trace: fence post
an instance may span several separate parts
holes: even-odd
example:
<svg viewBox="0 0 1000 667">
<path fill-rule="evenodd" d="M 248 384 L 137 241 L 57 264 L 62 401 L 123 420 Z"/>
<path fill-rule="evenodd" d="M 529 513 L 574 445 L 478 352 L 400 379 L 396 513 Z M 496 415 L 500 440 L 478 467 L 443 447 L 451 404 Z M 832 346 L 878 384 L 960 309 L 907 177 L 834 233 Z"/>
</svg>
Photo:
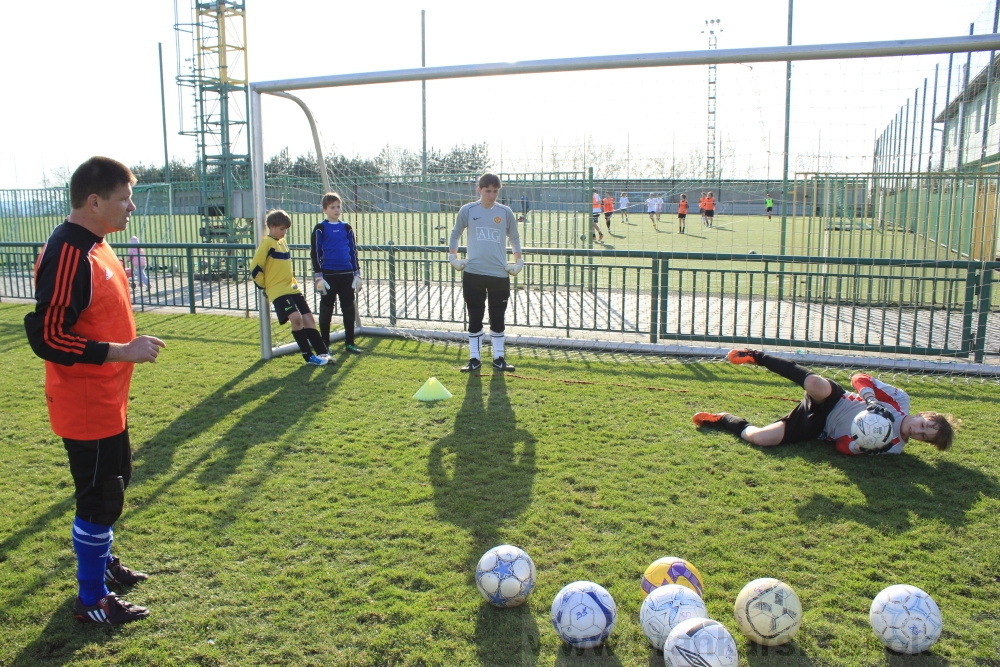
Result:
<svg viewBox="0 0 1000 667">
<path fill-rule="evenodd" d="M 968 358 L 973 345 L 972 323 L 977 293 L 977 270 L 970 264 L 967 269 L 967 274 L 965 288 L 965 295 L 963 308 L 962 327 L 962 341 L 961 350 L 964 357 Z"/>
<path fill-rule="evenodd" d="M 189 310 L 192 315 L 196 312 L 195 304 L 194 277 L 194 250 L 193 246 L 189 245 L 186 249 L 186 255 L 188 291 Z"/>
<path fill-rule="evenodd" d="M 660 300 L 659 296 L 660 284 L 660 258 L 654 257 L 651 262 L 651 294 L 650 311 L 651 315 L 650 324 L 650 343 L 656 343 L 658 337 L 659 331 L 658 327 L 660 319 L 659 314 L 659 308 Z"/>
<path fill-rule="evenodd" d="M 390 326 L 396 326 L 396 290 L 395 286 L 396 276 L 395 251 L 392 241 L 388 242 L 388 277 L 389 299 L 389 320 Z"/>
<path fill-rule="evenodd" d="M 991 297 L 993 274 L 993 270 L 989 269 L 984 269 L 982 273 L 978 311 L 977 335 L 974 350 L 974 362 L 980 363 L 984 362 L 988 319 L 990 311 Z"/>
</svg>

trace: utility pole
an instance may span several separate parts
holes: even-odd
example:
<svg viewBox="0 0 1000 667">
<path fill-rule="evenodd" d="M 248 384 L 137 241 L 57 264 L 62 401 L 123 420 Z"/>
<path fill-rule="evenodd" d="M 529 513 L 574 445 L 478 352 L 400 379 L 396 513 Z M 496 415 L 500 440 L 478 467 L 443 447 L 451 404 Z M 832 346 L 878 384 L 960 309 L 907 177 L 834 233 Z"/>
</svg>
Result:
<svg viewBox="0 0 1000 667">
<path fill-rule="evenodd" d="M 717 65 L 713 63 L 708 65 L 708 108 L 707 131 L 706 160 L 706 178 L 710 181 L 715 180 L 716 176 L 716 103 Z M 708 34 L 708 50 L 717 50 L 717 37 L 716 32 L 722 32 L 720 19 L 705 20 L 706 28 L 702 32 Z"/>
</svg>

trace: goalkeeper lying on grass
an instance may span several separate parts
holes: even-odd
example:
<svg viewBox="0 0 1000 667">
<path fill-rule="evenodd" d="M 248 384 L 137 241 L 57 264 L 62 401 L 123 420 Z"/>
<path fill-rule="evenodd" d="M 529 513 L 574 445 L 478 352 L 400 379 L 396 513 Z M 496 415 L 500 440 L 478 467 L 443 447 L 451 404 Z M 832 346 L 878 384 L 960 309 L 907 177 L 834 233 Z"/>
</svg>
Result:
<svg viewBox="0 0 1000 667">
<path fill-rule="evenodd" d="M 848 392 L 836 382 L 825 378 L 793 362 L 753 350 L 732 350 L 727 357 L 731 363 L 759 365 L 802 386 L 806 392 L 804 398 L 788 415 L 766 426 L 756 427 L 744 419 L 731 414 L 700 412 L 692 416 L 696 426 L 721 428 L 757 446 L 773 446 L 816 439 L 833 441 L 838 452 L 850 455 L 873 453 L 900 454 L 909 439 L 930 443 L 943 452 L 951 447 L 957 422 L 952 416 L 933 412 L 909 413 L 910 399 L 904 391 L 864 374 L 855 374 L 850 380 L 857 393 Z M 873 451 L 863 451 L 851 436 L 851 424 L 857 414 L 866 410 L 888 419 L 892 424 L 892 436 L 885 446 Z"/>
</svg>

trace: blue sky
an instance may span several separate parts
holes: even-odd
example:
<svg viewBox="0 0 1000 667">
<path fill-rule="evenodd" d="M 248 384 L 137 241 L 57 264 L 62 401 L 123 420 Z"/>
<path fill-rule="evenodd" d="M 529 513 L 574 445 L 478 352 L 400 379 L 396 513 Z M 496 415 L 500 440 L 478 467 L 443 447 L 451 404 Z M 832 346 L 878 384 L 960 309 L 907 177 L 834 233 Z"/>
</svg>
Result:
<svg viewBox="0 0 1000 667">
<path fill-rule="evenodd" d="M 572 4 L 510 1 L 493 3 L 391 1 L 347 4 L 316 0 L 246 0 L 250 79 L 262 80 L 416 67 L 420 65 L 420 8 L 427 11 L 427 62 L 428 66 L 614 54 L 705 49 L 704 19 L 722 18 L 721 49 L 785 44 L 787 0 L 706 0 L 693 13 L 689 2 L 579 2 Z M 50 0 L 37 3 L 4 3 L 0 13 L 0 61 L 5 62 L 6 103 L 0 113 L 0 187 L 39 187 L 45 174 L 70 169 L 92 154 L 106 154 L 130 164 L 163 160 L 157 42 L 163 43 L 170 153 L 191 162 L 196 154 L 192 140 L 176 135 L 181 114 L 190 128 L 191 109 L 178 107 L 173 0 Z M 585 143 L 629 153 L 633 160 L 675 160 L 705 145 L 705 67 L 499 78 L 428 83 L 428 142 L 440 148 L 488 140 L 495 157 L 514 169 L 550 159 L 553 146 L 564 154 Z M 941 58 L 796 65 L 793 151 L 853 155 L 859 164 L 874 135 Z M 993 8 L 989 0 L 954 0 L 950 3 L 844 0 L 837 3 L 797 0 L 793 40 L 798 44 L 948 36 L 967 33 L 971 21 L 981 33 L 991 28 Z M 420 148 L 420 84 L 397 85 L 305 94 L 318 115 L 324 142 L 347 154 L 373 155 L 386 144 Z M 719 136 L 730 145 L 732 169 L 761 168 L 761 154 L 780 152 L 784 65 L 719 67 Z M 264 103 L 265 152 L 274 153 L 286 145 L 295 153 L 309 150 L 309 134 L 298 110 L 287 101 L 270 98 Z M 182 21 L 190 14 L 189 0 L 177 0 Z"/>
</svg>

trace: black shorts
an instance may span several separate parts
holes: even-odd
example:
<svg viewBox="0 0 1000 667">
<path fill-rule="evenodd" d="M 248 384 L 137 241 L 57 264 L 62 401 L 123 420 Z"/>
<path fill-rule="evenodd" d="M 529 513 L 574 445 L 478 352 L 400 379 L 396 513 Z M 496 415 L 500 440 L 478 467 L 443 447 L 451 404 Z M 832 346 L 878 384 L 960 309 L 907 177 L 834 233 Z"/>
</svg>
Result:
<svg viewBox="0 0 1000 667">
<path fill-rule="evenodd" d="M 599 222 L 601 213 L 599 212 L 593 212 L 592 215 L 592 222 L 595 223 Z"/>
<path fill-rule="evenodd" d="M 613 214 L 613 212 L 609 211 L 607 212 L 605 212 L 604 215 L 606 220 L 610 220 Z"/>
<path fill-rule="evenodd" d="M 825 429 L 827 418 L 845 392 L 844 388 L 835 381 L 829 380 L 832 388 L 830 396 L 821 403 L 817 403 L 807 394 L 789 414 L 779 420 L 785 423 L 785 432 L 781 444 L 811 440 L 818 438 Z"/>
<path fill-rule="evenodd" d="M 683 213 L 679 213 L 678 216 L 678 220 L 682 221 L 685 220 L 686 220 L 686 215 L 688 214 Z"/>
<path fill-rule="evenodd" d="M 708 209 L 703 213 L 707 216 L 706 217 L 710 218 L 714 217 L 714 209 Z"/>
<path fill-rule="evenodd" d="M 288 320 L 291 313 L 296 311 L 303 315 L 311 314 L 311 310 L 302 294 L 291 294 L 280 296 L 274 299 L 273 304 L 274 309 L 277 315 L 279 325 L 285 324 Z"/>
<path fill-rule="evenodd" d="M 768 206 L 767 208 L 766 206 L 766 212 L 771 213 L 772 211 L 772 207 Z"/>
<path fill-rule="evenodd" d="M 75 484 L 76 514 L 85 521 L 102 525 L 113 525 L 121 513 L 124 489 L 128 488 L 132 472 L 132 456 L 128 428 L 111 437 L 94 440 L 77 440 L 62 438 L 68 456 L 70 471 Z"/>
</svg>

